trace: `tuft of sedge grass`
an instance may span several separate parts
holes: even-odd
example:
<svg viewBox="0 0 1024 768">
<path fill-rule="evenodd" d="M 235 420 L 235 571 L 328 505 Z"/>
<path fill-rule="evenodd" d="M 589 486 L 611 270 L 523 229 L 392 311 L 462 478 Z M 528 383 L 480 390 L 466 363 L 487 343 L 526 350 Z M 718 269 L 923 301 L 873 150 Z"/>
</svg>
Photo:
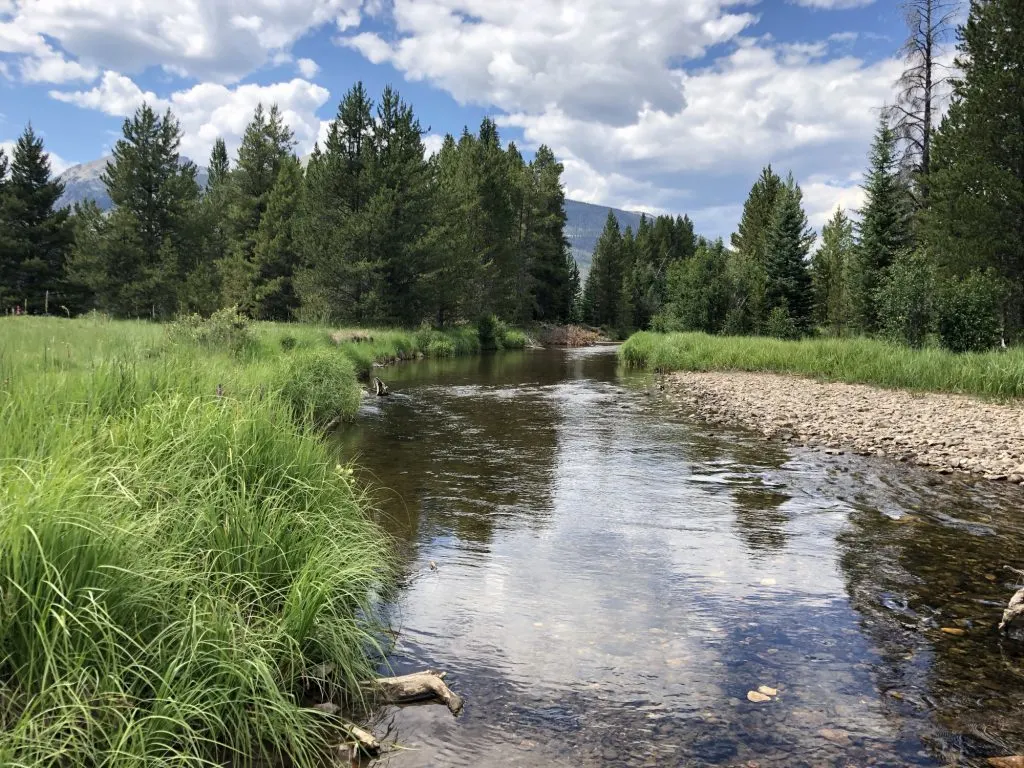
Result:
<svg viewBox="0 0 1024 768">
<path fill-rule="evenodd" d="M 630 337 L 618 351 L 621 362 L 628 366 L 662 372 L 685 370 L 697 371 L 730 370 L 796 374 L 822 380 L 869 384 L 885 388 L 969 394 L 998 399 L 1024 398 L 1024 349 L 1014 348 L 1003 352 L 969 353 L 958 354 L 937 348 L 912 349 L 880 340 L 864 338 L 823 338 L 788 341 L 770 338 L 713 336 L 700 333 L 668 333 L 641 332 Z"/>
<path fill-rule="evenodd" d="M 359 680 L 371 675 L 380 653 L 373 597 L 394 572 L 387 537 L 370 519 L 366 500 L 318 436 L 293 420 L 293 406 L 272 383 L 292 353 L 255 351 L 247 358 L 181 343 L 166 346 L 160 328 L 144 324 L 17 318 L 0 324 L 0 546 L 0 765 L 253 765 L 286 756 L 296 766 L 321 765 L 332 729 L 328 717 L 300 706 L 303 688 L 315 685 L 337 699 L 356 700 Z M 330 662 L 337 673 L 325 679 L 322 664 Z"/>
</svg>

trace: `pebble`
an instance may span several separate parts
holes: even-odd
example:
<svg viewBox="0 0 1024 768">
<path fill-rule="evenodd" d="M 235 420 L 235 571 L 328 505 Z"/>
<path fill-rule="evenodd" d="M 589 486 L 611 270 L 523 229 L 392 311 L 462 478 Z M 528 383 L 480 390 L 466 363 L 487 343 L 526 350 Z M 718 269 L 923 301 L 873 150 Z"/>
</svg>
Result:
<svg viewBox="0 0 1024 768">
<path fill-rule="evenodd" d="M 1024 403 L 999 404 L 961 395 L 887 390 L 869 386 L 815 381 L 807 378 L 766 373 L 732 372 L 677 372 L 667 379 L 669 395 L 690 405 L 702 418 L 715 423 L 741 424 L 755 429 L 770 439 L 824 447 L 826 454 L 839 456 L 846 451 L 866 456 L 884 457 L 928 467 L 940 474 L 966 472 L 997 482 L 1024 484 L 1024 465 L 1019 445 L 1024 429 Z"/>
</svg>

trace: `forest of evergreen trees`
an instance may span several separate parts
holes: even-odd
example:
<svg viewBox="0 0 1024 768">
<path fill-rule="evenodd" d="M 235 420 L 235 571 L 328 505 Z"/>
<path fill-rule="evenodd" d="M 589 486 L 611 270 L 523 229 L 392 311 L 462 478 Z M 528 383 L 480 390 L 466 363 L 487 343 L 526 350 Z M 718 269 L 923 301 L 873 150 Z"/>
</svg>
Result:
<svg viewBox="0 0 1024 768">
<path fill-rule="evenodd" d="M 214 143 L 205 190 L 198 186 L 195 165 L 179 157 L 181 127 L 170 111 L 161 116 L 144 104 L 125 124 L 102 179 L 114 206 L 108 214 L 90 200 L 69 210 L 55 208 L 64 188 L 52 175 L 42 141 L 29 126 L 18 141 L 10 161 L 0 152 L 0 308 L 74 315 L 95 308 L 115 316 L 166 319 L 185 312 L 209 313 L 230 305 L 257 319 L 415 325 L 425 320 L 439 325 L 493 314 L 514 323 L 568 321 L 577 299 L 580 278 L 566 241 L 562 167 L 544 145 L 527 164 L 513 143 L 503 148 L 494 122 L 485 118 L 477 135 L 447 136 L 439 152 L 425 159 L 421 128 L 410 107 L 389 87 L 375 106 L 359 83 L 344 96 L 323 147 L 317 145 L 304 170 L 294 152 L 294 139 L 276 107 L 256 109 L 232 164 L 222 139 Z"/>
<path fill-rule="evenodd" d="M 910 34 L 903 49 L 906 67 L 893 103 L 884 108 L 869 156 L 863 208 L 851 215 L 838 208 L 818 238 L 808 225 L 799 184 L 767 166 L 753 185 L 730 243 L 697 237 L 690 218 L 661 216 L 622 232 L 610 211 L 584 287 L 566 242 L 562 167 L 546 146 L 527 164 L 513 143 L 502 148 L 495 123 L 485 118 L 476 135 L 447 136 L 439 152 L 425 160 L 420 126 L 410 107 L 389 87 L 375 106 L 359 84 L 344 95 L 324 146 L 317 146 L 304 170 L 293 152 L 294 142 L 276 107 L 256 110 L 233 163 L 220 139 L 211 153 L 207 188 L 198 188 L 195 166 L 179 157 L 180 126 L 170 112 L 160 116 L 144 105 L 128 120 L 103 179 L 115 208 L 107 215 L 92 202 L 56 210 L 62 186 L 52 178 L 41 140 L 28 128 L 9 160 L 0 152 L 0 307 L 75 314 L 95 308 L 116 316 L 163 318 L 235 305 L 253 318 L 412 325 L 427 321 L 439 325 L 494 314 L 512 323 L 584 321 L 620 334 L 647 328 L 798 337 L 812 333 L 878 335 L 916 347 L 934 341 L 956 351 L 973 350 L 1021 340 L 1024 324 L 1024 15 L 1017 0 L 972 0 L 968 21 L 959 29 L 954 78 L 939 64 L 944 41 L 952 36 L 956 0 L 906 0 Z M 945 91 L 952 91 L 948 111 L 935 126 Z"/>
<path fill-rule="evenodd" d="M 955 79 L 939 63 L 943 40 L 950 35 L 956 4 L 950 0 L 910 0 L 906 6 L 910 35 L 904 47 L 906 66 L 894 103 L 884 109 L 870 153 L 864 185 L 865 203 L 855 221 L 840 208 L 823 228 L 819 249 L 803 209 L 801 189 L 791 175 L 783 179 L 768 165 L 754 183 L 729 246 L 694 237 L 688 222 L 678 222 L 674 237 L 651 235 L 668 221 L 621 233 L 611 216 L 597 246 L 584 293 L 584 315 L 592 323 L 614 327 L 622 334 L 651 325 L 658 330 L 701 330 L 709 333 L 758 334 L 795 338 L 811 333 L 878 335 L 916 347 L 934 340 L 955 351 L 978 350 L 1021 339 L 1024 322 L 1024 19 L 1019 0 L 974 0 L 967 23 L 960 30 Z M 949 110 L 936 128 L 933 119 L 946 86 L 953 91 Z M 651 294 L 638 290 L 652 270 L 665 280 Z"/>
</svg>

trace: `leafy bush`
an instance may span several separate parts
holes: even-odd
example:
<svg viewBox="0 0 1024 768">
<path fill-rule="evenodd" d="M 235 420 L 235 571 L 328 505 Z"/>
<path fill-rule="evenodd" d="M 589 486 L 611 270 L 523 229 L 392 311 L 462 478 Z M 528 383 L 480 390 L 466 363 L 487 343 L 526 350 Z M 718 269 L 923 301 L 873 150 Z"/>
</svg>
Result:
<svg viewBox="0 0 1024 768">
<path fill-rule="evenodd" d="M 499 320 L 495 315 L 491 314 L 482 317 L 478 320 L 477 329 L 482 350 L 494 350 L 499 348 L 500 337 L 499 336 Z"/>
<path fill-rule="evenodd" d="M 227 350 L 236 353 L 247 351 L 254 346 L 255 340 L 249 320 L 238 312 L 236 306 L 215 311 L 208 319 L 194 313 L 181 317 L 167 326 L 168 337 L 175 343 L 191 343 L 207 347 Z"/>
<path fill-rule="evenodd" d="M 785 306 L 776 306 L 771 311 L 766 322 L 765 332 L 769 336 L 781 339 L 795 339 L 800 336 L 799 329 Z"/>
<path fill-rule="evenodd" d="M 506 349 L 522 349 L 526 347 L 528 340 L 526 334 L 521 331 L 513 329 L 509 329 L 504 331 L 501 342 L 502 347 Z"/>
<path fill-rule="evenodd" d="M 920 252 L 907 252 L 899 255 L 890 267 L 885 281 L 877 295 L 879 318 L 884 336 L 893 341 L 917 348 L 923 345 L 934 324 L 935 273 L 929 258 Z"/>
<path fill-rule="evenodd" d="M 938 332 L 941 344 L 952 352 L 985 351 L 998 345 L 1001 331 L 1000 312 L 1003 285 L 993 273 L 974 272 L 964 278 L 951 281 L 944 285 L 939 295 Z"/>
<path fill-rule="evenodd" d="M 338 417 L 346 418 L 353 416 L 359 405 L 361 394 L 352 360 L 334 350 L 318 349 L 301 352 L 292 357 L 284 370 L 281 392 L 297 420 L 316 427 L 322 427 Z"/>
<path fill-rule="evenodd" d="M 451 357 L 455 355 L 456 350 L 453 342 L 446 338 L 439 336 L 429 341 L 425 349 L 425 353 L 428 357 L 437 358 Z"/>
</svg>

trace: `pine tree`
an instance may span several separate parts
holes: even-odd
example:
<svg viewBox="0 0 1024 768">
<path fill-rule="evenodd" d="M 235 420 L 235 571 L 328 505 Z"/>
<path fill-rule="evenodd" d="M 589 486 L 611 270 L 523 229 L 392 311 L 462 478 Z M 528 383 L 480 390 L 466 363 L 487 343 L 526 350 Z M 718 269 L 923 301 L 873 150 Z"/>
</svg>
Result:
<svg viewBox="0 0 1024 768">
<path fill-rule="evenodd" d="M 0 258 L 0 297 L 7 293 L 8 300 L 21 303 L 26 311 L 43 312 L 51 300 L 62 299 L 65 262 L 72 243 L 73 232 L 68 222 L 69 210 L 54 208 L 64 189 L 63 183 L 52 178 L 49 156 L 44 149 L 43 142 L 29 124 L 17 141 L 10 164 L 10 179 L 4 184 L 3 197 L 4 251 Z"/>
<path fill-rule="evenodd" d="M 766 244 L 768 233 L 775 219 L 776 205 L 778 197 L 783 188 L 783 181 L 769 165 L 762 170 L 761 175 L 753 185 L 743 208 L 741 219 L 737 231 L 731 235 L 731 247 L 740 254 L 763 265 L 767 262 Z"/>
<path fill-rule="evenodd" d="M 884 278 L 885 272 L 899 253 L 912 246 L 911 212 L 909 192 L 901 175 L 896 150 L 896 135 L 884 117 L 879 125 L 870 153 L 870 165 L 865 183 L 865 207 L 860 211 L 861 217 L 859 227 L 860 243 L 853 272 L 852 299 L 857 326 L 864 332 L 873 333 L 878 331 L 877 292 Z"/>
<path fill-rule="evenodd" d="M 467 223 L 476 212 L 475 182 L 466 174 L 471 172 L 469 153 L 460 149 L 450 134 L 445 137 L 441 150 L 432 157 L 431 164 L 435 185 L 433 217 L 426 244 L 427 262 L 420 278 L 420 294 L 426 315 L 440 328 L 460 317 L 472 317 L 479 313 L 481 288 L 480 281 L 481 262 L 479 254 L 472 245 Z"/>
<path fill-rule="evenodd" d="M 180 125 L 169 110 L 161 117 L 144 103 L 123 125 L 123 138 L 117 142 L 102 178 L 115 209 L 105 230 L 108 237 L 103 247 L 106 278 L 98 282 L 107 286 L 108 293 L 97 298 L 102 307 L 118 314 L 139 317 L 169 317 L 178 307 L 179 289 L 184 281 L 189 257 L 195 246 L 194 215 L 199 193 L 195 165 L 181 160 L 179 149 L 182 132 Z"/>
<path fill-rule="evenodd" d="M 372 103 L 361 82 L 350 88 L 342 98 L 322 149 L 317 147 L 307 167 L 302 222 L 302 269 L 296 277 L 296 287 L 305 314 L 312 317 L 362 323 L 374 319 L 379 311 L 377 291 L 380 280 L 380 260 L 372 245 L 373 227 L 367 208 L 372 194 L 370 173 L 375 161 L 374 156 Z"/>
<path fill-rule="evenodd" d="M 219 136 L 215 141 L 211 154 L 208 166 L 208 175 L 207 188 L 211 189 L 223 183 L 227 180 L 230 170 L 230 166 L 225 141 Z"/>
<path fill-rule="evenodd" d="M 810 328 L 812 317 L 812 303 L 811 278 L 806 259 L 815 238 L 813 230 L 808 226 L 807 219 L 802 207 L 802 193 L 791 173 L 778 194 L 774 219 L 765 241 L 766 261 L 766 300 L 769 311 L 786 312 L 798 333 L 806 333 Z"/>
<path fill-rule="evenodd" d="M 992 267 L 1011 289 L 1002 308 L 1005 331 L 1009 338 L 1018 337 L 1024 322 L 1024 81 L 1024 18 L 1019 0 L 973 1 L 968 21 L 961 30 L 956 65 L 962 75 L 953 81 L 953 101 L 934 139 L 930 205 L 925 224 L 927 242 L 947 275 L 963 276 Z"/>
<path fill-rule="evenodd" d="M 573 302 L 571 269 L 573 264 L 565 231 L 566 220 L 564 191 L 561 179 L 563 165 L 557 161 L 552 151 L 545 145 L 540 145 L 528 169 L 528 177 L 531 181 L 525 203 L 531 228 L 525 244 L 524 266 L 529 273 L 532 315 L 522 319 L 546 322 L 560 322 L 568 319 Z"/>
<path fill-rule="evenodd" d="M 110 283 L 117 280 L 108 273 L 104 257 L 106 248 L 106 218 L 94 199 L 88 199 L 80 203 L 75 203 L 69 221 L 73 229 L 73 245 L 69 253 L 66 272 L 67 291 L 70 295 L 69 312 L 83 312 L 100 306 L 98 302 L 111 295 L 113 287 Z"/>
<path fill-rule="evenodd" d="M 761 330 L 767 316 L 765 297 L 767 258 L 766 241 L 774 220 L 777 201 L 783 186 L 783 181 L 768 164 L 752 187 L 744 206 L 738 229 L 731 237 L 732 251 L 729 257 L 727 270 L 730 288 L 729 315 L 726 329 L 728 333 L 738 334 L 755 333 Z"/>
<path fill-rule="evenodd" d="M 370 210 L 378 217 L 372 224 L 375 255 L 380 261 L 382 287 L 381 320 L 409 326 L 417 323 L 423 315 L 418 288 L 419 276 L 427 260 L 426 240 L 431 221 L 432 209 L 430 169 L 424 157 L 421 127 L 410 106 L 401 99 L 397 91 L 387 86 L 383 92 L 377 110 L 372 139 L 373 161 L 369 175 L 371 194 Z"/>
<path fill-rule="evenodd" d="M 842 335 L 848 327 L 852 314 L 850 300 L 850 273 L 856 247 L 852 222 L 839 206 L 822 230 L 822 245 L 812 258 L 812 278 L 814 293 L 814 319 L 835 335 Z"/>
<path fill-rule="evenodd" d="M 477 192 L 481 212 L 476 219 L 475 239 L 482 253 L 486 281 L 485 312 L 492 312 L 504 317 L 514 317 L 516 310 L 515 279 L 518 271 L 517 254 L 515 247 L 516 219 L 510 194 L 514 170 L 509 158 L 501 148 L 497 126 L 491 118 L 483 118 L 474 146 L 478 185 Z"/>
<path fill-rule="evenodd" d="M 276 104 L 266 113 L 261 102 L 256 108 L 252 119 L 244 132 L 233 177 L 234 186 L 229 216 L 232 242 L 229 254 L 221 263 L 223 301 L 227 305 L 235 305 L 245 312 L 254 314 L 257 310 L 257 295 L 262 289 L 255 259 L 256 234 L 268 204 L 270 194 L 282 164 L 291 157 L 294 144 L 294 134 L 284 123 Z"/>
<path fill-rule="evenodd" d="M 293 277 L 299 262 L 299 249 L 297 227 L 303 184 L 302 170 L 297 159 L 290 157 L 281 163 L 274 185 L 269 193 L 266 209 L 257 230 L 254 249 L 254 266 L 255 278 L 254 313 L 258 318 L 268 320 L 291 320 L 298 304 L 293 284 Z"/>
<path fill-rule="evenodd" d="M 591 268 L 588 274 L 583 298 L 585 317 L 585 321 L 594 326 L 614 327 L 617 323 L 622 284 L 621 256 L 622 238 L 618 222 L 610 209 L 604 229 L 596 244 Z"/>
<path fill-rule="evenodd" d="M 631 227 L 627 227 L 622 236 L 620 247 L 621 286 L 616 314 L 615 325 L 620 335 L 626 336 L 638 327 L 635 325 L 636 317 L 636 304 L 639 299 L 639 287 L 636 282 L 637 274 L 637 261 L 638 251 Z"/>
</svg>

